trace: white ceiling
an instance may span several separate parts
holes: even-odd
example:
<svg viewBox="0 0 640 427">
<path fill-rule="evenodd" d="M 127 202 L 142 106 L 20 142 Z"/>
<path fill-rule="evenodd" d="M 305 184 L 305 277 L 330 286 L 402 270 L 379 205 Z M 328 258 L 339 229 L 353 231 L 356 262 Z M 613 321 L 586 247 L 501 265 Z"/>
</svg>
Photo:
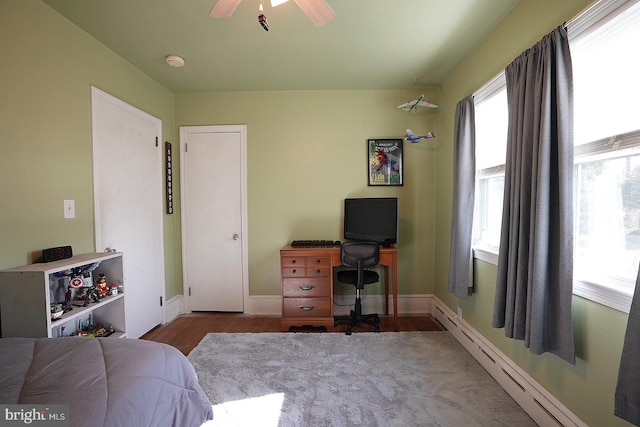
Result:
<svg viewBox="0 0 640 427">
<path fill-rule="evenodd" d="M 431 88 L 440 84 L 452 68 L 485 37 L 520 0 L 326 0 L 336 12 L 336 18 L 323 27 L 316 27 L 292 1 L 272 9 L 269 0 L 264 0 L 264 11 L 271 29 L 266 33 L 257 22 L 259 0 L 243 0 L 232 17 L 227 19 L 211 18 L 208 13 L 217 0 L 41 0 L 45 3 L 174 93 L 225 91 L 308 90 L 407 90 Z M 165 63 L 165 56 L 171 54 L 181 55 L 187 63 L 183 68 L 172 68 Z"/>
</svg>

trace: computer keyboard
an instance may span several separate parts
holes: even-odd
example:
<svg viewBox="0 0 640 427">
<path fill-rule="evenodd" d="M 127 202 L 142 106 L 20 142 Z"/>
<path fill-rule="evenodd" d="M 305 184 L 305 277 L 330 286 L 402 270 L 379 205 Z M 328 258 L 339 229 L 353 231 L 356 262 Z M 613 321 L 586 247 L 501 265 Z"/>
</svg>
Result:
<svg viewBox="0 0 640 427">
<path fill-rule="evenodd" d="M 293 240 L 291 244 L 292 247 L 338 247 L 341 245 L 341 241 L 327 240 Z"/>
</svg>

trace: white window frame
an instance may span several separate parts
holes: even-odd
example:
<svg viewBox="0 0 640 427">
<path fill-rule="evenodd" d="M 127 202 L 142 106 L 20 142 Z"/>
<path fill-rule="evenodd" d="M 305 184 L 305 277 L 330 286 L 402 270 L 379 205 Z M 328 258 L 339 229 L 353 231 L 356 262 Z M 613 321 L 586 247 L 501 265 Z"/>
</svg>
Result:
<svg viewBox="0 0 640 427">
<path fill-rule="evenodd" d="M 500 164 L 484 169 L 476 171 L 476 188 L 474 220 L 474 231 L 472 251 L 475 258 L 497 265 L 498 261 L 498 247 L 484 244 L 478 241 L 479 220 L 480 222 L 479 211 L 480 207 L 478 201 L 480 200 L 479 193 L 479 182 L 480 178 L 504 175 L 504 170 L 505 164 Z M 476 105 L 492 97 L 502 90 L 505 90 L 506 84 L 506 79 L 504 71 L 497 75 L 477 91 L 473 94 L 474 98 L 474 102 Z"/>
<path fill-rule="evenodd" d="M 626 313 L 629 312 L 633 295 L 633 290 L 629 288 L 627 281 L 607 277 L 605 282 L 595 280 L 591 281 L 574 279 L 573 290 L 574 294 Z M 621 0 L 601 0 L 595 2 L 584 11 L 567 24 L 570 40 L 580 36 L 598 21 L 611 19 L 613 12 L 621 11 L 634 4 L 637 1 Z M 503 72 L 502 72 L 473 94 L 477 105 L 505 87 L 506 83 Z M 574 164 L 578 164 L 594 154 L 626 148 L 619 145 L 614 148 L 606 147 L 602 140 L 585 145 L 590 147 L 576 147 Z M 484 246 L 476 242 L 476 236 L 474 236 L 473 253 L 475 258 L 494 265 L 498 265 L 498 254 L 499 248 Z M 630 132 L 633 137 L 626 139 L 627 145 L 634 148 L 639 147 L 640 131 Z M 480 177 L 492 173 L 489 169 L 484 171 L 477 171 L 476 182 L 476 189 Z M 495 172 L 504 174 L 504 165 L 501 165 L 501 171 L 495 168 Z M 474 215 L 474 221 L 478 221 L 478 208 Z M 478 201 L 478 193 L 475 200 Z"/>
<path fill-rule="evenodd" d="M 589 280 L 574 277 L 573 293 L 586 298 L 627 313 L 629 312 L 633 293 L 633 283 L 623 278 L 617 278 L 608 276 L 599 279 Z M 573 164 L 577 165 L 597 159 L 601 160 L 625 157 L 632 155 L 637 155 L 640 148 L 640 130 L 638 130 L 577 146 L 574 154 L 575 160 Z"/>
</svg>

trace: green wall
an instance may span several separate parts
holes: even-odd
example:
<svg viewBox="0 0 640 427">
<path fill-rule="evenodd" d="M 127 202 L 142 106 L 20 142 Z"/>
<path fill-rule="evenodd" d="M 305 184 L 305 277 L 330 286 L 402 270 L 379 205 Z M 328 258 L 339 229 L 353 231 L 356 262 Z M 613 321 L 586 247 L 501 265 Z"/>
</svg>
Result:
<svg viewBox="0 0 640 427">
<path fill-rule="evenodd" d="M 75 254 L 94 251 L 90 89 L 92 85 L 162 120 L 164 138 L 172 138 L 174 133 L 174 96 L 156 82 L 70 23 L 39 0 L 0 0 L 0 54 L 5 60 L 0 71 L 0 175 L 3 184 L 0 188 L 0 269 L 29 264 L 39 257 L 43 248 L 71 244 Z M 181 289 L 181 274 L 179 267 L 179 224 L 174 216 L 165 216 L 167 298 L 175 295 L 174 288 Z M 75 200 L 76 219 L 63 219 L 63 202 L 66 198 Z"/>
<path fill-rule="evenodd" d="M 523 0 L 495 30 L 492 34 L 458 65 L 442 85 L 440 128 L 442 145 L 437 155 L 436 263 L 436 295 L 455 311 L 461 306 L 464 320 L 482 334 L 585 422 L 593 426 L 621 426 L 629 424 L 613 415 L 614 392 L 627 317 L 626 314 L 578 297 L 574 297 L 573 312 L 578 361 L 574 367 L 553 355 L 546 354 L 539 356 L 531 354 L 520 341 L 504 338 L 504 329 L 495 329 L 491 327 L 495 287 L 496 266 L 475 260 L 475 294 L 467 300 L 460 300 L 447 292 L 447 283 L 450 239 L 449 235 L 452 193 L 452 154 L 453 122 L 457 102 L 475 91 L 497 74 L 523 51 L 533 45 L 554 28 L 569 20 L 590 4 L 592 0 Z"/>
<path fill-rule="evenodd" d="M 418 133 L 437 130 L 436 111 L 426 110 L 409 114 L 394 107 L 423 93 L 398 91 L 278 92 L 174 95 L 38 0 L 0 0 L 0 53 L 11 59 L 2 67 L 0 85 L 1 177 L 10 184 L 2 187 L 3 208 L 0 214 L 0 269 L 34 262 L 44 248 L 70 244 L 76 253 L 94 251 L 90 91 L 92 85 L 156 117 L 163 121 L 163 138 L 177 144 L 179 125 L 248 124 L 249 287 L 251 295 L 279 295 L 280 289 L 278 250 L 293 238 L 341 238 L 342 198 L 349 196 L 399 196 L 401 204 L 400 257 L 400 293 L 434 293 L 435 166 L 435 144 L 406 144 L 404 187 L 368 187 L 366 183 L 366 138 L 401 137 L 408 126 Z M 166 298 L 182 294 L 179 204 L 174 215 L 164 215 L 166 278 Z M 62 219 L 62 204 L 65 199 L 76 200 L 76 219 Z M 439 90 L 425 90 L 426 97 L 438 103 Z"/>
<path fill-rule="evenodd" d="M 426 109 L 410 114 L 395 107 L 401 103 L 416 97 L 417 92 L 377 91 L 281 91 L 277 92 L 194 94 L 176 94 L 176 126 L 246 124 L 248 131 L 248 187 L 249 283 L 251 295 L 280 295 L 279 249 L 293 239 L 329 239 L 342 240 L 342 202 L 345 197 L 378 196 L 397 196 L 400 200 L 399 273 L 399 294 L 429 294 L 434 292 L 434 263 L 435 243 L 433 237 L 435 222 L 435 157 L 439 142 L 416 144 L 404 143 L 404 185 L 400 187 L 368 187 L 367 182 L 367 138 L 401 138 L 407 127 L 419 133 L 437 129 L 435 110 Z M 424 91 L 424 96 L 438 103 L 439 91 Z"/>
</svg>

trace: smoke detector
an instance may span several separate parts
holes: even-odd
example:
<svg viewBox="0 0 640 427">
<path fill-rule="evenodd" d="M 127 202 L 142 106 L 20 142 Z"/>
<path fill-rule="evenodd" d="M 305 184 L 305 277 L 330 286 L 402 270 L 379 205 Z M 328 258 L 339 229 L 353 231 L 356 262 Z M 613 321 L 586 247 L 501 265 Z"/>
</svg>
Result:
<svg viewBox="0 0 640 427">
<path fill-rule="evenodd" d="M 165 59 L 167 63 L 168 64 L 173 67 L 179 68 L 185 65 L 185 62 L 183 58 L 177 55 L 167 55 Z"/>
</svg>

